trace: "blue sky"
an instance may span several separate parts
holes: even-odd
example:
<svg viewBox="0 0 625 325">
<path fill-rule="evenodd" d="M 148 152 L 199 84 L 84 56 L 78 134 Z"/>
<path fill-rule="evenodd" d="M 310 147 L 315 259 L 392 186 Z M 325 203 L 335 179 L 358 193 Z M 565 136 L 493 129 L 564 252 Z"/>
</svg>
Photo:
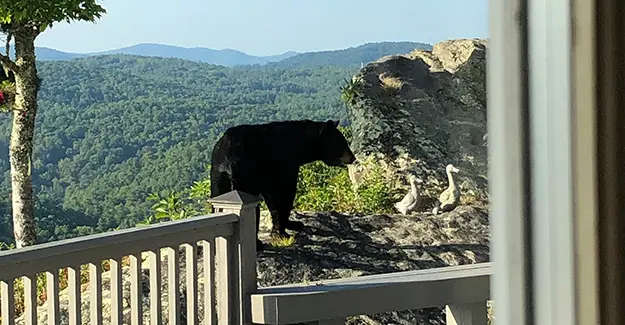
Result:
<svg viewBox="0 0 625 325">
<path fill-rule="evenodd" d="M 431 43 L 453 38 L 488 37 L 488 0 L 390 0 L 386 2 L 367 0 L 316 0 L 312 1 L 278 0 L 99 0 L 108 12 L 97 24 L 88 23 L 58 24 L 38 37 L 37 45 L 70 52 L 89 52 L 107 50 L 142 43 L 157 43 L 187 47 L 232 48 L 254 55 L 266 55 L 277 54 L 292 50 L 302 52 L 344 48 L 377 41 L 415 41 Z"/>
</svg>

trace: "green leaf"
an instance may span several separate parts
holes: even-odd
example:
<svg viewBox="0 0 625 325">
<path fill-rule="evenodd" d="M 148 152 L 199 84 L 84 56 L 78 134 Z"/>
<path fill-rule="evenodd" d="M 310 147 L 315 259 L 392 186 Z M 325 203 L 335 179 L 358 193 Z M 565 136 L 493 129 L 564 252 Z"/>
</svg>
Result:
<svg viewBox="0 0 625 325">
<path fill-rule="evenodd" d="M 94 21 L 107 11 L 94 0 L 0 0 L 0 22 L 6 24 L 12 24 L 14 28 L 26 27 L 24 28 L 38 27 L 40 33 L 52 26 L 54 22 L 90 21 Z"/>
<path fill-rule="evenodd" d="M 160 219 L 169 218 L 169 214 L 168 214 L 164 212 L 158 212 L 155 214 L 155 218 Z"/>
</svg>

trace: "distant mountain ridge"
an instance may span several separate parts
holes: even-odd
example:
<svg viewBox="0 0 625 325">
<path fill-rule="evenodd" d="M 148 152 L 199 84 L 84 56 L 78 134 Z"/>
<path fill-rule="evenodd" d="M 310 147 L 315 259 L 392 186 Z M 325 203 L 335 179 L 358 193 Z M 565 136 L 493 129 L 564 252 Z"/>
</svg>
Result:
<svg viewBox="0 0 625 325">
<path fill-rule="evenodd" d="M 270 64 L 285 67 L 313 65 L 336 65 L 345 66 L 371 62 L 382 56 L 400 53 L 406 53 L 416 49 L 431 49 L 432 45 L 416 42 L 378 42 L 374 43 L 367 43 L 359 46 L 336 50 L 299 53 L 292 51 L 277 55 L 265 56 L 253 56 L 237 50 L 229 49 L 218 50 L 199 47 L 190 48 L 152 43 L 142 43 L 126 47 L 106 51 L 87 53 L 79 53 L 65 52 L 45 47 L 36 47 L 37 60 L 44 61 L 69 60 L 79 58 L 94 56 L 117 54 L 125 54 L 143 56 L 170 58 L 176 58 L 225 66 L 227 67 L 247 65 L 265 65 Z"/>
<path fill-rule="evenodd" d="M 184 59 L 197 62 L 202 62 L 226 66 L 265 64 L 282 60 L 293 56 L 300 53 L 291 51 L 279 55 L 265 56 L 253 56 L 237 50 L 229 49 L 218 50 L 199 47 L 188 48 L 168 45 L 149 43 L 142 43 L 137 45 L 101 52 L 93 53 L 90 55 L 126 54 L 142 56 L 147 56 Z"/>
<path fill-rule="evenodd" d="M 373 43 L 366 43 L 359 46 L 344 49 L 323 51 L 302 53 L 271 64 L 277 65 L 281 67 L 309 66 L 332 65 L 339 65 L 343 66 L 357 64 L 367 64 L 385 56 L 409 53 L 416 49 L 428 50 L 432 50 L 432 45 L 424 43 L 414 42 L 375 42 Z"/>
</svg>

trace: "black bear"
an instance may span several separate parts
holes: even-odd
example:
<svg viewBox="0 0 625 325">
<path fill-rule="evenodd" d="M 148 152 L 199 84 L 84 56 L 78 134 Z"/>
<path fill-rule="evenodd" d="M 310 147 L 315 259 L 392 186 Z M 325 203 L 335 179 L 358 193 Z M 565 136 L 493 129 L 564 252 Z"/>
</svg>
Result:
<svg viewBox="0 0 625 325">
<path fill-rule="evenodd" d="M 291 120 L 252 125 L 240 125 L 228 128 L 214 145 L 211 161 L 211 193 L 213 197 L 235 190 L 262 197 L 270 211 L 273 225 L 272 236 L 287 236 L 286 229 L 298 231 L 304 228 L 303 223 L 288 219 L 294 203 L 300 166 L 319 160 L 330 166 L 345 167 L 356 160 L 344 136 L 338 129 L 339 121 L 320 122 L 308 120 Z M 256 212 L 257 216 L 257 236 L 260 213 L 259 207 Z M 257 249 L 262 250 L 262 243 L 257 237 Z"/>
</svg>

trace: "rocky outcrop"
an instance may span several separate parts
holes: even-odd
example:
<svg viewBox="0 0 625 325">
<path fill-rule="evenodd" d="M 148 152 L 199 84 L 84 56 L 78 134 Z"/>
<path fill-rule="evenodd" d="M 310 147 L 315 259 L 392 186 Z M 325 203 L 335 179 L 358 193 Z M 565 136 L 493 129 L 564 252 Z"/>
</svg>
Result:
<svg viewBox="0 0 625 325">
<path fill-rule="evenodd" d="M 442 42 L 435 45 L 432 51 L 416 50 L 407 54 L 384 57 L 362 68 L 343 90 L 343 99 L 348 103 L 352 125 L 352 147 L 360 161 L 374 161 L 385 166 L 390 180 L 403 190 L 408 188 L 406 173 L 413 172 L 423 181 L 421 187 L 427 195 L 437 197 L 447 185 L 445 165 L 451 163 L 460 169 L 457 179 L 465 202 L 470 201 L 487 203 L 487 195 L 486 98 L 486 41 L 479 39 L 463 39 Z M 366 165 L 352 167 L 355 180 L 368 170 Z M 432 206 L 424 206 L 424 210 L 430 210 Z"/>
</svg>

